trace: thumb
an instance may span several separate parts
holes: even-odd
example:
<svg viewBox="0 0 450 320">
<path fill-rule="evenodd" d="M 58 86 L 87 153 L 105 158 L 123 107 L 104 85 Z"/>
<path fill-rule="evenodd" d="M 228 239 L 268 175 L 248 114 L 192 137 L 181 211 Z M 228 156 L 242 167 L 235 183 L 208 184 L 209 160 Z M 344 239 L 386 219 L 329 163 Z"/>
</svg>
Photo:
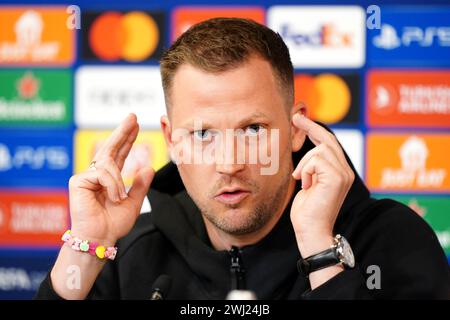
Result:
<svg viewBox="0 0 450 320">
<path fill-rule="evenodd" d="M 147 193 L 150 185 L 154 177 L 155 173 L 153 169 L 148 167 L 140 169 L 136 175 L 134 179 L 133 183 L 128 193 L 128 195 L 132 200 L 139 208 L 142 206 L 143 200 Z"/>
</svg>

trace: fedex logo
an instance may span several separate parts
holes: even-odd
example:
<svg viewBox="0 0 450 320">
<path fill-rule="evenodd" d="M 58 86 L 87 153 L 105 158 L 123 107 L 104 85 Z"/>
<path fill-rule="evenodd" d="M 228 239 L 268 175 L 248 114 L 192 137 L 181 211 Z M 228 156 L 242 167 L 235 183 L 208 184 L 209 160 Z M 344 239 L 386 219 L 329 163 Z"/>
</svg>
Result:
<svg viewBox="0 0 450 320">
<path fill-rule="evenodd" d="M 277 5 L 269 8 L 267 12 L 267 25 L 282 37 L 289 49 L 294 68 L 358 68 L 363 66 L 365 62 L 365 12 L 362 7 L 356 6 L 287 6 Z"/>
<path fill-rule="evenodd" d="M 281 30 L 280 34 L 285 40 L 290 41 L 296 45 L 300 46 L 304 45 L 315 46 L 338 47 L 348 47 L 352 45 L 352 34 L 338 29 L 338 27 L 334 24 L 330 23 L 322 25 L 315 31 L 308 33 L 297 32 L 294 30 L 292 30 L 292 25 L 288 24 L 284 24 L 281 26 Z"/>
</svg>

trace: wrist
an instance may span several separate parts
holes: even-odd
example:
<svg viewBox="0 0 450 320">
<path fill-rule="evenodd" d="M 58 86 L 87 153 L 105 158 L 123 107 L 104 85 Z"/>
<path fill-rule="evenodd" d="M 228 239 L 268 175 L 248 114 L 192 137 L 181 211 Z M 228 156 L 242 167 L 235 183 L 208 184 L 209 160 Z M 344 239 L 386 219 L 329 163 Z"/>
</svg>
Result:
<svg viewBox="0 0 450 320">
<path fill-rule="evenodd" d="M 85 266 L 89 265 L 94 268 L 99 267 L 103 267 L 104 265 L 107 261 L 107 259 L 100 259 L 94 255 L 88 254 L 79 250 L 74 250 L 71 245 L 67 243 L 63 243 L 63 244 L 60 250 L 60 254 L 63 254 L 71 257 L 71 260 L 76 261 L 75 265 L 80 266 Z"/>
<path fill-rule="evenodd" d="M 115 237 L 100 234 L 96 234 L 88 232 L 86 232 L 82 229 L 72 228 L 71 231 L 72 235 L 76 237 L 84 240 L 88 240 L 90 242 L 94 242 L 104 246 L 114 246 L 118 240 L 114 238 Z"/>
<path fill-rule="evenodd" d="M 340 272 L 344 271 L 344 267 L 340 264 L 332 266 L 326 268 L 315 271 L 310 273 L 309 278 L 311 290 L 313 290 L 317 288 L 326 282 L 338 275 Z"/>
<path fill-rule="evenodd" d="M 73 249 L 73 250 L 88 253 L 91 255 L 96 256 L 100 259 L 107 259 L 114 260 L 116 256 L 117 252 L 117 247 L 108 245 L 107 244 L 105 248 L 105 242 L 101 243 L 94 241 L 90 240 L 82 239 L 74 235 L 71 230 L 67 230 L 63 235 L 61 239 Z"/>
<path fill-rule="evenodd" d="M 334 238 L 331 232 L 321 231 L 312 233 L 309 235 L 296 234 L 296 237 L 299 250 L 303 258 L 306 258 L 321 252 L 330 248 L 334 243 Z"/>
</svg>

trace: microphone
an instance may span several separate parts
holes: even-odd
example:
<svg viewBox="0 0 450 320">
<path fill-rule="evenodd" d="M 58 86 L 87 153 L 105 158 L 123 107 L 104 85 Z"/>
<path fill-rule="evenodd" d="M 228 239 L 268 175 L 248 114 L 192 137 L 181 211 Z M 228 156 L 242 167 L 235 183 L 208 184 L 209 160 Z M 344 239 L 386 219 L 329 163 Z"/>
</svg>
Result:
<svg viewBox="0 0 450 320">
<path fill-rule="evenodd" d="M 155 281 L 152 287 L 152 294 L 150 300 L 164 300 L 171 286 L 171 284 L 172 280 L 170 276 L 162 274 Z"/>
<path fill-rule="evenodd" d="M 252 291 L 248 290 L 233 290 L 229 292 L 226 298 L 226 300 L 257 300 L 256 294 Z"/>
</svg>

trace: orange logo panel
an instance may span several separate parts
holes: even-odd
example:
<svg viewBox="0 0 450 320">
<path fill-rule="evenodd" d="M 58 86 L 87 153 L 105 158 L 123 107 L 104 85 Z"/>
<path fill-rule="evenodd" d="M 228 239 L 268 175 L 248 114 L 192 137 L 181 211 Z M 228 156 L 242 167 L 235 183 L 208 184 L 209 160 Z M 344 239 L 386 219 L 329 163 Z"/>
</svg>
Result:
<svg viewBox="0 0 450 320">
<path fill-rule="evenodd" d="M 250 19 L 262 24 L 265 24 L 265 10 L 261 7 L 198 7 L 194 8 L 188 7 L 182 7 L 175 9 L 172 18 L 172 31 L 173 29 L 172 40 L 174 40 L 184 32 L 191 26 L 205 20 L 216 17 L 224 17 L 233 18 L 231 17 Z"/>
<path fill-rule="evenodd" d="M 450 164 L 448 157 L 450 150 L 450 135 L 438 134 L 380 134 L 369 133 L 367 137 L 367 150 L 366 157 L 367 161 L 366 170 L 366 180 L 368 187 L 374 191 L 380 192 L 387 191 L 414 191 L 437 192 L 450 192 Z"/>
<path fill-rule="evenodd" d="M 369 126 L 392 127 L 398 126 L 421 127 L 450 127 L 450 101 L 448 97 L 450 90 L 450 71 L 376 71 L 369 72 L 368 77 L 367 114 L 367 118 Z"/>
<path fill-rule="evenodd" d="M 74 59 L 74 49 L 75 31 L 68 28 L 67 22 L 71 19 L 71 15 L 67 13 L 65 7 L 2 7 L 0 10 L 0 65 L 70 65 Z"/>
<path fill-rule="evenodd" d="M 61 243 L 60 237 L 68 227 L 69 223 L 68 196 L 67 191 L 55 191 L 47 192 L 33 190 L 25 192 L 0 191 L 0 246 L 7 246 L 21 245 L 29 246 L 48 245 L 55 246 Z"/>
</svg>

